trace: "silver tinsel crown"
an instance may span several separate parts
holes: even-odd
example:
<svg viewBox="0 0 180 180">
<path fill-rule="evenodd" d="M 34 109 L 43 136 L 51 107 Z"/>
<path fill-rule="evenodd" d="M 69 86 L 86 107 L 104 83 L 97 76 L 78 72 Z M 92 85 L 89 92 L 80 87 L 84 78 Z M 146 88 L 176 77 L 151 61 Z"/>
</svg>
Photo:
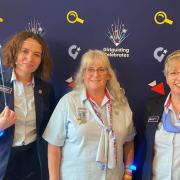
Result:
<svg viewBox="0 0 180 180">
<path fill-rule="evenodd" d="M 122 24 L 119 23 L 119 19 L 118 22 L 111 25 L 111 29 L 109 30 L 108 28 L 108 34 L 106 34 L 108 37 L 116 47 L 119 45 L 127 38 L 129 34 L 127 34 L 128 29 L 126 28 L 124 24 L 120 23 Z"/>
<path fill-rule="evenodd" d="M 39 35 L 42 36 L 44 35 L 44 29 L 41 24 L 42 23 L 38 22 L 35 18 L 33 20 L 29 21 L 27 26 L 26 29 L 27 32 L 31 32 Z"/>
</svg>

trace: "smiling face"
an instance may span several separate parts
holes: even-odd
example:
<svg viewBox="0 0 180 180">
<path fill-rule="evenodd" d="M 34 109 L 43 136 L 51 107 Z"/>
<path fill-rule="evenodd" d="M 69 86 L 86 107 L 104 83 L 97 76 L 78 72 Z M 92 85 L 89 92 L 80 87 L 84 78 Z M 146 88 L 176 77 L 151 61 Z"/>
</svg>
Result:
<svg viewBox="0 0 180 180">
<path fill-rule="evenodd" d="M 102 51 L 98 50 L 89 50 L 82 56 L 79 69 L 76 76 L 76 87 L 82 88 L 85 87 L 89 94 L 89 95 L 98 96 L 103 96 L 105 91 L 106 86 L 108 86 L 111 79 L 111 65 L 107 55 Z"/>
<path fill-rule="evenodd" d="M 35 39 L 29 38 L 23 42 L 22 46 L 18 52 L 17 54 L 17 58 L 15 64 L 16 64 L 15 69 L 15 70 L 17 74 L 26 75 L 31 75 L 39 66 L 41 62 L 42 48 L 40 44 Z"/>
<path fill-rule="evenodd" d="M 88 67 L 84 69 L 83 78 L 85 85 L 86 88 L 89 93 L 94 92 L 92 93 L 97 92 L 97 93 L 100 92 L 104 92 L 104 91 L 106 87 L 107 81 L 109 80 L 110 76 L 108 72 L 108 70 L 105 66 L 96 64 L 97 65 L 93 65 Z"/>
<path fill-rule="evenodd" d="M 171 60 L 168 64 L 167 71 L 165 75 L 166 77 L 166 81 L 169 86 L 171 90 L 171 95 L 176 97 L 180 97 L 180 56 L 178 56 Z"/>
</svg>

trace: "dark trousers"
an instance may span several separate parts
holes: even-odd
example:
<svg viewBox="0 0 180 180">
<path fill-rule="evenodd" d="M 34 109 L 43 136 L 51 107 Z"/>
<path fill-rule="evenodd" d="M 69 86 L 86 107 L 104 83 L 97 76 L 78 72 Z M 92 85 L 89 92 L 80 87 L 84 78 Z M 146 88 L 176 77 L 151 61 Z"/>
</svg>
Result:
<svg viewBox="0 0 180 180">
<path fill-rule="evenodd" d="M 17 147 L 13 147 L 11 153 L 7 168 L 4 180 L 41 180 L 41 178 L 40 165 L 39 165 L 36 143 L 34 142 L 28 145 Z"/>
</svg>

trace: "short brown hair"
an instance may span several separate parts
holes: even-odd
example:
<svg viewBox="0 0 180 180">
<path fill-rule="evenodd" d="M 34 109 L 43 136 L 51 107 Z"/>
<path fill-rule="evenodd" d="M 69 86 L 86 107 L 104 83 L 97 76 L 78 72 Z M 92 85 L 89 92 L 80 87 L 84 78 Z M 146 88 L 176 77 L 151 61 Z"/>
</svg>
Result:
<svg viewBox="0 0 180 180">
<path fill-rule="evenodd" d="M 35 40 L 41 45 L 42 49 L 41 63 L 38 68 L 34 73 L 36 75 L 40 77 L 41 79 L 48 80 L 50 77 L 51 72 L 52 68 L 52 62 L 49 49 L 46 42 L 45 42 L 41 36 L 32 32 L 23 31 L 16 34 L 8 41 L 7 41 L 3 47 L 2 51 L 3 63 L 6 68 L 15 67 L 15 63 L 17 59 L 17 55 L 22 46 L 23 43 L 26 39 L 31 38 Z"/>
</svg>

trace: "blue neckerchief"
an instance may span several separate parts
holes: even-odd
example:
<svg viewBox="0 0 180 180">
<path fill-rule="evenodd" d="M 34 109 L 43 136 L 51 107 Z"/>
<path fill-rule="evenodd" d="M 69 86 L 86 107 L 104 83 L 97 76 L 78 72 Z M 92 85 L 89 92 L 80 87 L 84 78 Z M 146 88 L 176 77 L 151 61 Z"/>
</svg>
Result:
<svg viewBox="0 0 180 180">
<path fill-rule="evenodd" d="M 163 127 L 166 131 L 176 133 L 180 133 L 180 127 L 178 126 L 173 125 L 171 121 L 171 113 L 169 109 L 167 113 L 164 111 L 162 117 L 162 121 Z"/>
</svg>

